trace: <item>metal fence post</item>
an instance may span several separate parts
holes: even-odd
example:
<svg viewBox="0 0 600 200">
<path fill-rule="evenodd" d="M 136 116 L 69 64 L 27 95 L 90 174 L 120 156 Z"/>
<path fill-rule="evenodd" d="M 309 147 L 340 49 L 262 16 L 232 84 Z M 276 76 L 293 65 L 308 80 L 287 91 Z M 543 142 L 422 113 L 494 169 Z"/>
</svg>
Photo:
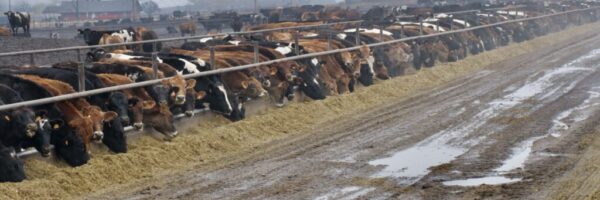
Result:
<svg viewBox="0 0 600 200">
<path fill-rule="evenodd" d="M 401 24 L 401 31 L 400 29 L 401 33 L 400 31 L 400 37 L 399 37 L 401 40 L 404 34 L 404 24 Z"/>
<path fill-rule="evenodd" d="M 35 65 L 35 61 L 34 54 L 29 54 L 29 62 L 31 66 L 34 66 Z"/>
<path fill-rule="evenodd" d="M 384 39 L 383 24 L 380 24 L 379 27 L 379 35 L 380 41 L 383 41 Z"/>
<path fill-rule="evenodd" d="M 332 32 L 330 31 L 328 31 L 327 42 L 327 49 L 330 50 L 332 49 Z"/>
<path fill-rule="evenodd" d="M 419 19 L 419 35 L 423 35 L 423 20 L 420 16 Z"/>
<path fill-rule="evenodd" d="M 294 51 L 296 55 L 299 55 L 300 54 L 299 50 L 300 52 L 299 45 L 299 32 L 297 29 L 294 33 L 294 43 L 295 43 L 294 47 Z"/>
<path fill-rule="evenodd" d="M 440 32 L 439 18 L 438 20 L 437 18 L 436 23 L 436 31 L 439 32 Z"/>
<path fill-rule="evenodd" d="M 355 40 L 355 45 L 358 46 L 360 45 L 360 23 L 357 23 L 356 27 Z"/>
<path fill-rule="evenodd" d="M 82 59 L 81 52 L 80 48 L 76 50 L 77 54 L 78 63 L 77 67 L 78 77 L 78 91 L 80 92 L 84 92 L 85 90 L 85 67 L 86 61 Z"/>
<path fill-rule="evenodd" d="M 210 61 L 209 59 L 210 65 L 210 69 L 213 70 L 211 69 L 216 69 L 215 62 L 215 50 L 214 46 L 212 46 L 209 48 L 210 52 Z"/>
<path fill-rule="evenodd" d="M 450 31 L 454 30 L 454 24 L 453 26 L 454 20 L 453 16 L 451 16 L 450 19 Z"/>
<path fill-rule="evenodd" d="M 153 74 L 153 78 L 156 79 L 158 78 L 158 53 L 156 52 L 152 52 L 152 66 Z"/>
<path fill-rule="evenodd" d="M 257 41 L 253 41 L 254 55 L 254 63 L 258 63 L 259 61 L 259 48 L 258 43 Z"/>
</svg>

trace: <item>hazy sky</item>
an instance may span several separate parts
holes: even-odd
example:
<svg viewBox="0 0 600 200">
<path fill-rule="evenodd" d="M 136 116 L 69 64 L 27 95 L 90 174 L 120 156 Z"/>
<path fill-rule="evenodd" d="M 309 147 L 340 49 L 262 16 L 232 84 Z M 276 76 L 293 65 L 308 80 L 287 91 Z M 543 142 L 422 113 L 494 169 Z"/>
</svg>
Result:
<svg viewBox="0 0 600 200">
<path fill-rule="evenodd" d="M 185 0 L 153 0 L 156 2 L 162 7 L 168 7 L 175 6 L 184 5 L 189 1 Z M 35 4 L 40 3 L 48 4 L 54 2 L 67 1 L 65 0 L 25 0 L 27 1 L 19 0 L 12 0 L 12 4 L 15 5 L 19 3 L 20 2 L 27 2 L 31 4 Z M 8 4 L 8 0 L 0 0 L 0 3 L 3 4 Z M 146 0 L 141 0 L 141 2 L 144 2 Z"/>
</svg>

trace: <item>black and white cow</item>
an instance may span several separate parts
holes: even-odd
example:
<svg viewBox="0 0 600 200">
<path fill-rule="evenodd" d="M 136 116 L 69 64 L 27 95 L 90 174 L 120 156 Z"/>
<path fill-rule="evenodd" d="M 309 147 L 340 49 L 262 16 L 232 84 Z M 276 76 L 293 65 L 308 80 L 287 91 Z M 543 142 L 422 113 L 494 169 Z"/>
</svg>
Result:
<svg viewBox="0 0 600 200">
<path fill-rule="evenodd" d="M 100 40 L 104 34 L 121 37 L 125 43 L 132 42 L 134 41 L 135 31 L 131 26 L 130 28 L 118 30 L 112 30 L 102 31 L 92 30 L 88 28 L 81 30 L 83 29 L 78 29 L 79 34 L 83 36 L 85 42 L 89 45 L 98 45 Z"/>
<path fill-rule="evenodd" d="M 31 18 L 29 13 L 8 11 L 4 13 L 8 18 L 11 28 L 12 33 L 13 31 L 13 35 L 17 34 L 19 28 L 23 28 L 25 34 L 28 34 L 30 29 L 30 20 Z"/>
</svg>

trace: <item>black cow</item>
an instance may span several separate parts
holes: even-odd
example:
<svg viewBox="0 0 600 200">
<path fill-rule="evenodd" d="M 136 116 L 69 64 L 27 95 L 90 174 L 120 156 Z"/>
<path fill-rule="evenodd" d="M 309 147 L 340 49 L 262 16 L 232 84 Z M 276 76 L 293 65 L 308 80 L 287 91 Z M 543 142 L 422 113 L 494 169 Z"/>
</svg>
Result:
<svg viewBox="0 0 600 200">
<path fill-rule="evenodd" d="M 0 182 L 18 182 L 22 181 L 26 178 L 22 161 L 17 158 L 14 148 L 5 146 L 0 143 Z"/>
<path fill-rule="evenodd" d="M 30 17 L 29 13 L 15 12 L 9 11 L 4 13 L 8 18 L 11 28 L 13 35 L 16 35 L 18 31 L 18 28 L 23 28 L 25 35 L 29 34 L 30 26 L 30 21 L 31 17 Z"/>
<path fill-rule="evenodd" d="M 34 110 L 45 110 L 48 118 L 51 131 L 51 138 L 50 142 L 54 147 L 55 152 L 58 158 L 61 158 L 67 162 L 70 166 L 80 166 L 87 163 L 90 158 L 82 139 L 77 134 L 74 129 L 66 125 L 62 119 L 63 115 L 57 107 L 53 104 L 44 104 L 46 105 L 34 106 Z M 7 74 L 0 74 L 0 83 L 8 86 L 19 93 L 23 99 L 26 101 L 52 97 L 53 95 L 51 94 L 42 87 L 31 81 L 27 80 Z M 46 125 L 44 128 L 48 128 Z"/>
<path fill-rule="evenodd" d="M 46 117 L 46 110 L 39 110 L 36 114 L 30 107 L 21 107 L 8 111 L 4 111 L 0 112 L 0 128 L 4 130 L 0 136 L 0 140 L 4 145 L 14 147 L 18 150 L 22 147 L 34 147 L 45 157 L 49 156 L 50 150 L 50 130 L 47 126 L 49 121 Z M 0 84 L 0 100 L 5 104 L 17 103 L 23 101 L 19 93 L 6 85 Z"/>
</svg>

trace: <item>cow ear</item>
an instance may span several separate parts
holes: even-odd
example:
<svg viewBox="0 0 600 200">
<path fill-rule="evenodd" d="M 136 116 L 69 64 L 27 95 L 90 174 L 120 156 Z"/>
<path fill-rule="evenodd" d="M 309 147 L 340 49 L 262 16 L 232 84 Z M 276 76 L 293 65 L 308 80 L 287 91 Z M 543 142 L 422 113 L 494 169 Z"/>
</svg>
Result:
<svg viewBox="0 0 600 200">
<path fill-rule="evenodd" d="M 11 120 L 11 118 L 7 115 L 5 115 L 4 117 L 4 121 L 5 120 L 10 122 Z"/>
<path fill-rule="evenodd" d="M 205 98 L 207 94 L 205 91 L 201 91 L 197 92 L 196 96 L 196 100 L 201 100 Z"/>
<path fill-rule="evenodd" d="M 271 69 L 270 67 L 270 74 L 271 76 L 275 76 L 276 75 L 278 71 L 276 67 L 272 67 Z"/>
<path fill-rule="evenodd" d="M 64 127 L 64 121 L 60 119 L 56 120 L 54 120 L 50 121 L 50 124 L 52 128 L 53 129 L 55 130 L 61 128 L 63 125 Z"/>
<path fill-rule="evenodd" d="M 186 86 L 186 90 L 187 89 L 195 88 L 195 87 L 197 83 L 195 79 L 189 79 L 191 80 L 187 80 Z"/>
<path fill-rule="evenodd" d="M 132 99 L 128 99 L 128 105 L 129 107 L 133 107 L 139 103 L 139 99 L 137 98 L 130 98 Z"/>
<path fill-rule="evenodd" d="M 248 82 L 249 81 L 243 81 L 242 80 L 241 85 L 243 89 L 247 89 L 249 85 Z"/>
<path fill-rule="evenodd" d="M 118 116 L 119 115 L 115 112 L 111 111 L 107 112 L 105 112 L 104 115 L 104 121 L 106 121 L 107 122 L 112 120 Z"/>
<path fill-rule="evenodd" d="M 143 109 L 149 110 L 155 107 L 156 106 L 156 102 L 151 100 L 149 101 L 144 101 L 143 104 Z"/>
</svg>

